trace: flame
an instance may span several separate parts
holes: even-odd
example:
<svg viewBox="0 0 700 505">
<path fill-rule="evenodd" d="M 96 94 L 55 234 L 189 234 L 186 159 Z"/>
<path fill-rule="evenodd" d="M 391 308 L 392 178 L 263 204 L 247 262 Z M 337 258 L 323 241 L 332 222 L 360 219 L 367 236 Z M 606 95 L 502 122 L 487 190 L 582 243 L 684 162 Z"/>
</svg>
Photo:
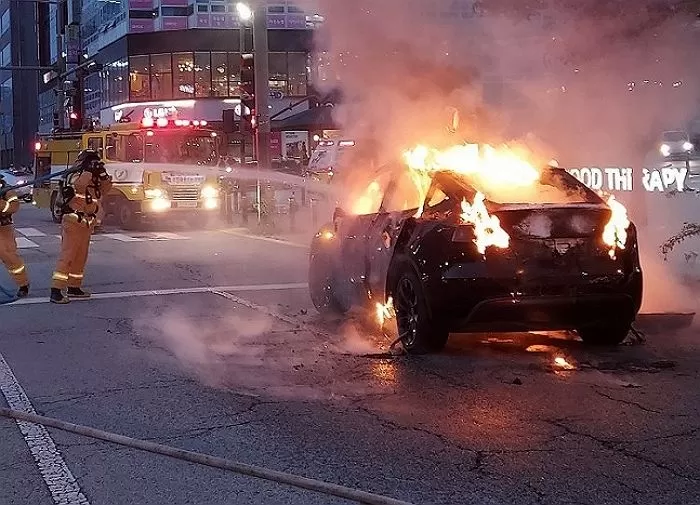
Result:
<svg viewBox="0 0 700 505">
<path fill-rule="evenodd" d="M 561 357 L 556 357 L 554 360 L 554 365 L 559 368 L 566 370 L 574 370 L 576 367 L 572 364 L 568 362 L 565 358 Z"/>
<path fill-rule="evenodd" d="M 386 304 L 376 303 L 376 312 L 377 320 L 381 327 L 383 327 L 386 321 L 395 318 L 395 311 L 393 303 L 393 297 L 388 297 Z"/>
<path fill-rule="evenodd" d="M 374 179 L 367 187 L 359 198 L 355 201 L 351 212 L 356 215 L 364 215 L 373 213 L 377 211 L 382 198 L 381 187 L 378 181 Z"/>
<path fill-rule="evenodd" d="M 418 172 L 427 173 L 438 171 L 450 171 L 475 178 L 483 185 L 488 187 L 511 186 L 529 186 L 539 180 L 540 174 L 532 165 L 520 157 L 512 150 L 506 147 L 496 149 L 488 145 L 468 144 L 454 146 L 442 151 L 420 145 L 404 153 L 404 159 L 409 168 Z"/>
<path fill-rule="evenodd" d="M 611 195 L 607 202 L 612 211 L 611 216 L 603 231 L 603 242 L 610 247 L 609 256 L 615 260 L 615 253 L 617 249 L 621 250 L 625 248 L 627 240 L 627 231 L 630 225 L 625 206 L 619 202 Z"/>
<path fill-rule="evenodd" d="M 510 237 L 501 227 L 498 217 L 489 214 L 484 202 L 486 197 L 481 193 L 477 193 L 472 206 L 464 199 L 461 204 L 462 210 L 461 218 L 463 222 L 474 225 L 475 238 L 474 241 L 478 250 L 481 254 L 485 253 L 487 247 L 494 246 L 503 249 L 508 248 Z"/>
</svg>

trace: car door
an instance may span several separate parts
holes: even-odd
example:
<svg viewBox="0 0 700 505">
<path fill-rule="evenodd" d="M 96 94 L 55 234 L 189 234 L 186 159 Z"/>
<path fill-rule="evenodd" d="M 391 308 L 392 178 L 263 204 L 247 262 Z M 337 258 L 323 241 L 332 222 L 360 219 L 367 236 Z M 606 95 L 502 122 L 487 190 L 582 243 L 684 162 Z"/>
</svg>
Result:
<svg viewBox="0 0 700 505">
<path fill-rule="evenodd" d="M 386 287 L 387 273 L 395 251 L 397 241 L 406 222 L 417 214 L 422 202 L 422 194 L 415 182 L 410 176 L 406 168 L 394 176 L 384 196 L 380 210 L 374 218 L 371 224 L 367 239 L 366 262 L 366 268 L 369 287 L 373 299 L 384 304 L 386 297 L 385 291 Z"/>
</svg>

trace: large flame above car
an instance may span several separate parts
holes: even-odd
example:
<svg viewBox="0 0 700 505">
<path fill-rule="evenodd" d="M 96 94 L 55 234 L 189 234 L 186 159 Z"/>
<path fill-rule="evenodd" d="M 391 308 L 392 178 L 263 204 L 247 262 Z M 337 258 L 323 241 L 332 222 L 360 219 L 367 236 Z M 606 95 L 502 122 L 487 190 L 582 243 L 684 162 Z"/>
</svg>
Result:
<svg viewBox="0 0 700 505">
<path fill-rule="evenodd" d="M 461 218 L 463 222 L 470 224 L 474 226 L 475 243 L 480 254 L 484 254 L 487 247 L 492 246 L 503 249 L 509 246 L 510 236 L 501 228 L 499 218 L 489 214 L 485 204 L 485 196 L 481 193 L 476 194 L 473 204 L 469 204 L 466 199 L 461 202 L 462 211 Z"/>
</svg>

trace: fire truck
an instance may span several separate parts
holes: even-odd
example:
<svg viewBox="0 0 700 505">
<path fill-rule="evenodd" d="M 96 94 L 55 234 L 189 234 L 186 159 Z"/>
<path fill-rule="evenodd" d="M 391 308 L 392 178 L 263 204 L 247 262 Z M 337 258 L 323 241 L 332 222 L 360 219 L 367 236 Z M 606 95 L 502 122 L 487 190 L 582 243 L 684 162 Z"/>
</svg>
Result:
<svg viewBox="0 0 700 505">
<path fill-rule="evenodd" d="M 111 218 L 120 226 L 126 229 L 138 227 L 142 222 L 165 217 L 183 218 L 197 225 L 204 224 L 220 207 L 219 167 L 221 139 L 215 130 L 208 127 L 206 121 L 174 120 L 163 118 L 145 118 L 139 123 L 121 123 L 89 131 L 57 133 L 38 136 L 35 144 L 36 156 L 35 165 L 36 177 L 63 171 L 71 166 L 80 151 L 90 149 L 97 151 L 105 163 L 106 170 L 113 179 L 113 189 L 103 197 L 104 217 Z M 50 209 L 54 222 L 60 222 L 62 201 L 60 187 L 65 181 L 65 176 L 41 184 L 34 188 L 34 199 L 36 207 Z"/>
</svg>

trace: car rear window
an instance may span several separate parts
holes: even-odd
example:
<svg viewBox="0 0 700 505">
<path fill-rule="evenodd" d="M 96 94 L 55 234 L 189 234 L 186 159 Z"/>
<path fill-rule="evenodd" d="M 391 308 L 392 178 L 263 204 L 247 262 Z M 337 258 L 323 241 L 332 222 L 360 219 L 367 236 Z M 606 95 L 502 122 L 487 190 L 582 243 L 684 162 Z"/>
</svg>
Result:
<svg viewBox="0 0 700 505">
<path fill-rule="evenodd" d="M 679 132 L 681 131 L 677 132 L 668 132 L 664 133 L 663 138 L 665 141 L 674 142 L 679 142 L 687 140 L 687 136 L 685 132 Z"/>
</svg>

